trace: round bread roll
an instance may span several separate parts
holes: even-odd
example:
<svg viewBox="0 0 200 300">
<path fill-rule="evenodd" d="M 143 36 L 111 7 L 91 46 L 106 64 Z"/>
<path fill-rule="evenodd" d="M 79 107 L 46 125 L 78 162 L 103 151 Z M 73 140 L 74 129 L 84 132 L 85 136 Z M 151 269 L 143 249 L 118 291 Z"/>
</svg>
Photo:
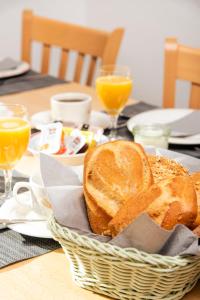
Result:
<svg viewBox="0 0 200 300">
<path fill-rule="evenodd" d="M 154 182 L 154 183 L 158 183 L 163 180 L 171 178 L 175 176 L 180 176 L 189 175 L 188 170 L 174 160 L 172 160 L 162 156 L 148 155 L 148 159 L 153 176 Z"/>
</svg>

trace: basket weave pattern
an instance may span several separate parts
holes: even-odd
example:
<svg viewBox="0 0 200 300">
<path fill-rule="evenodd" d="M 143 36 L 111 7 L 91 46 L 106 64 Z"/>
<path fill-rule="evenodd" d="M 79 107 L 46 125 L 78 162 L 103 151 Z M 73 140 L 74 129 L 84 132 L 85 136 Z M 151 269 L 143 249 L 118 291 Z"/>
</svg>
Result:
<svg viewBox="0 0 200 300">
<path fill-rule="evenodd" d="M 188 292 L 192 289 L 200 277 L 200 258 L 193 256 L 182 257 L 178 256 L 173 257 L 154 254 L 149 254 L 138 250 L 134 248 L 125 249 L 106 243 L 102 243 L 98 241 L 79 234 L 69 229 L 58 224 L 53 217 L 49 221 L 50 228 L 54 237 L 61 245 L 66 255 L 70 262 L 70 267 L 74 281 L 81 287 L 85 288 L 97 293 L 103 294 L 116 299 L 153 300 L 159 300 L 163 299 L 168 300 L 180 299 Z"/>
</svg>

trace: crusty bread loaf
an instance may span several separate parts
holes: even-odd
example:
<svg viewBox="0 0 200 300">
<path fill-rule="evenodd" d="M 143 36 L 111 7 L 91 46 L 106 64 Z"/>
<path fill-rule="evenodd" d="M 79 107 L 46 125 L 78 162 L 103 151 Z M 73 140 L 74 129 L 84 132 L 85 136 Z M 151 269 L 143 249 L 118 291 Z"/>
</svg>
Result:
<svg viewBox="0 0 200 300">
<path fill-rule="evenodd" d="M 197 204 L 198 208 L 197 217 L 193 225 L 192 224 L 192 228 L 194 228 L 198 226 L 199 224 L 200 226 L 200 172 L 196 172 L 191 175 L 191 178 L 193 182 L 196 192 L 197 196 Z"/>
<path fill-rule="evenodd" d="M 134 196 L 139 192 L 143 190 L 147 190 L 153 182 L 152 176 L 147 157 L 142 147 L 135 143 L 121 140 L 104 144 L 89 150 L 85 157 L 84 166 L 84 182 L 83 184 L 86 203 L 88 210 L 88 216 L 92 230 L 96 233 L 105 233 L 105 229 L 107 225 L 121 207 L 129 198 Z"/>
<path fill-rule="evenodd" d="M 108 224 L 111 220 L 112 218 L 103 210 L 98 206 L 96 204 L 92 199 L 90 196 L 89 198 L 87 192 L 85 189 L 84 194 L 87 205 L 87 211 L 89 222 L 93 232 L 97 234 L 101 234 L 110 235 L 110 231 L 108 229 Z"/>
<path fill-rule="evenodd" d="M 188 170 L 174 160 L 172 160 L 162 156 L 148 155 L 148 158 L 151 170 L 153 175 L 154 183 L 157 183 L 163 180 L 168 179 L 175 176 L 189 175 Z"/>
<path fill-rule="evenodd" d="M 189 176 L 177 176 L 159 182 L 159 183 L 152 185 L 146 192 L 142 192 L 134 197 L 129 199 L 121 208 L 109 224 L 110 231 L 113 236 L 117 235 L 119 233 L 126 227 L 135 220 L 137 216 L 143 212 L 147 212 L 152 219 L 158 224 L 164 228 L 168 230 L 173 228 L 177 224 L 184 224 L 189 226 L 193 223 L 196 218 L 197 214 L 197 202 L 196 195 L 192 181 Z"/>
</svg>

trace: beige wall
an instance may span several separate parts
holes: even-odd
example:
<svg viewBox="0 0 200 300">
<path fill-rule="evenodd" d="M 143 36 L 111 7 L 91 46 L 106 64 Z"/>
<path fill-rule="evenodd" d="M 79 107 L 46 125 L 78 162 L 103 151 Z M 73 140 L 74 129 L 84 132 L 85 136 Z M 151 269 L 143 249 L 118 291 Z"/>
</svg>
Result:
<svg viewBox="0 0 200 300">
<path fill-rule="evenodd" d="M 131 67 L 134 78 L 134 90 L 133 94 L 135 98 L 155 104 L 161 105 L 162 97 L 163 65 L 163 50 L 165 37 L 174 36 L 178 38 L 180 42 L 196 47 L 200 47 L 200 0 L 103 0 L 99 1 L 91 0 L 86 0 L 87 4 L 87 22 L 90 26 L 99 27 L 106 29 L 111 29 L 118 26 L 124 27 L 126 31 L 119 57 L 118 62 L 122 64 L 126 64 Z M 177 88 L 178 106 L 184 106 L 188 93 L 188 84 L 180 83 Z"/>
<path fill-rule="evenodd" d="M 124 27 L 126 31 L 118 61 L 121 64 L 126 64 L 130 66 L 134 77 L 134 89 L 133 94 L 135 98 L 160 105 L 162 100 L 163 60 L 163 50 L 165 37 L 170 36 L 176 36 L 180 42 L 196 47 L 200 47 L 200 0 L 58 0 L 54 1 L 50 0 L 0 0 L 0 57 L 9 56 L 16 58 L 20 57 L 21 12 L 25 8 L 31 8 L 38 14 L 61 20 L 90 26 L 96 28 L 100 28 L 110 30 L 118 26 Z M 178 85 L 178 105 L 183 106 L 186 100 L 189 86 L 183 83 Z M 34 48 L 34 67 L 39 68 L 39 49 L 37 45 Z M 56 62 L 58 58 L 58 54 L 54 48 L 54 59 L 51 68 L 52 75 L 56 73 Z"/>
</svg>

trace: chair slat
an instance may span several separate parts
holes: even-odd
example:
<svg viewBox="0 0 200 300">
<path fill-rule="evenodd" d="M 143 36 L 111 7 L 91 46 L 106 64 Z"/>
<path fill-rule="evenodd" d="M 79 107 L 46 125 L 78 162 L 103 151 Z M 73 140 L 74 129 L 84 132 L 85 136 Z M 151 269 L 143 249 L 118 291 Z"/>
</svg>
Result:
<svg viewBox="0 0 200 300">
<path fill-rule="evenodd" d="M 165 57 L 164 76 L 163 99 L 163 107 L 174 107 L 175 105 L 176 81 L 177 79 L 190 81 L 192 89 L 191 88 L 191 93 L 189 101 L 189 108 L 200 108 L 200 49 L 191 48 L 179 44 L 175 38 L 167 38 L 165 46 Z"/>
<path fill-rule="evenodd" d="M 42 62 L 41 73 L 43 74 L 47 74 L 49 69 L 49 65 L 50 53 L 50 45 L 44 44 L 43 47 L 42 58 Z"/>
<path fill-rule="evenodd" d="M 92 85 L 92 82 L 94 74 L 96 64 L 97 58 L 97 57 L 92 56 L 91 59 L 88 70 L 88 75 L 86 83 L 88 85 Z"/>
<path fill-rule="evenodd" d="M 190 98 L 189 107 L 195 109 L 200 109 L 200 85 L 198 84 L 192 83 L 191 92 Z"/>
<path fill-rule="evenodd" d="M 58 47 L 62 49 L 61 60 L 59 63 L 58 72 L 58 77 L 62 79 L 66 78 L 66 73 L 68 65 L 68 60 L 70 63 L 70 59 L 69 55 L 70 51 L 79 53 L 75 68 L 74 77 L 75 81 L 79 82 L 82 76 L 81 71 L 84 71 L 83 64 L 85 56 L 89 55 L 92 59 L 90 66 L 88 70 L 90 74 L 84 74 L 85 81 L 91 84 L 92 82 L 92 75 L 94 74 L 95 64 L 94 56 L 101 60 L 102 64 L 115 64 L 116 59 L 119 49 L 124 31 L 122 28 L 117 28 L 111 32 L 104 31 L 68 23 L 66 23 L 38 16 L 28 9 L 23 12 L 23 27 L 22 50 L 22 59 L 26 61 L 31 61 L 31 46 L 34 41 L 42 43 L 43 47 L 41 70 L 42 74 L 47 74 L 48 72 L 50 60 L 50 47 Z"/>
<path fill-rule="evenodd" d="M 166 38 L 165 51 L 165 58 L 164 73 L 164 77 L 163 98 L 163 107 L 166 108 L 174 107 L 175 103 L 176 80 L 176 76 L 177 58 L 178 55 L 177 50 L 178 48 L 176 39 L 172 38 L 168 38 L 167 40 Z"/>
<path fill-rule="evenodd" d="M 33 16 L 32 11 L 28 10 L 23 12 L 23 16 L 22 31 L 22 48 L 21 57 L 22 61 L 24 61 L 30 64 L 31 60 L 31 36 L 32 22 L 32 18 Z"/>
<path fill-rule="evenodd" d="M 84 60 L 84 54 L 80 53 L 79 52 L 78 56 L 75 69 L 74 81 L 76 82 L 80 82 L 81 73 Z"/>
<path fill-rule="evenodd" d="M 62 49 L 61 59 L 60 63 L 59 72 L 58 76 L 59 78 L 64 80 L 66 75 L 66 73 L 68 62 L 69 51 L 65 49 Z"/>
</svg>

